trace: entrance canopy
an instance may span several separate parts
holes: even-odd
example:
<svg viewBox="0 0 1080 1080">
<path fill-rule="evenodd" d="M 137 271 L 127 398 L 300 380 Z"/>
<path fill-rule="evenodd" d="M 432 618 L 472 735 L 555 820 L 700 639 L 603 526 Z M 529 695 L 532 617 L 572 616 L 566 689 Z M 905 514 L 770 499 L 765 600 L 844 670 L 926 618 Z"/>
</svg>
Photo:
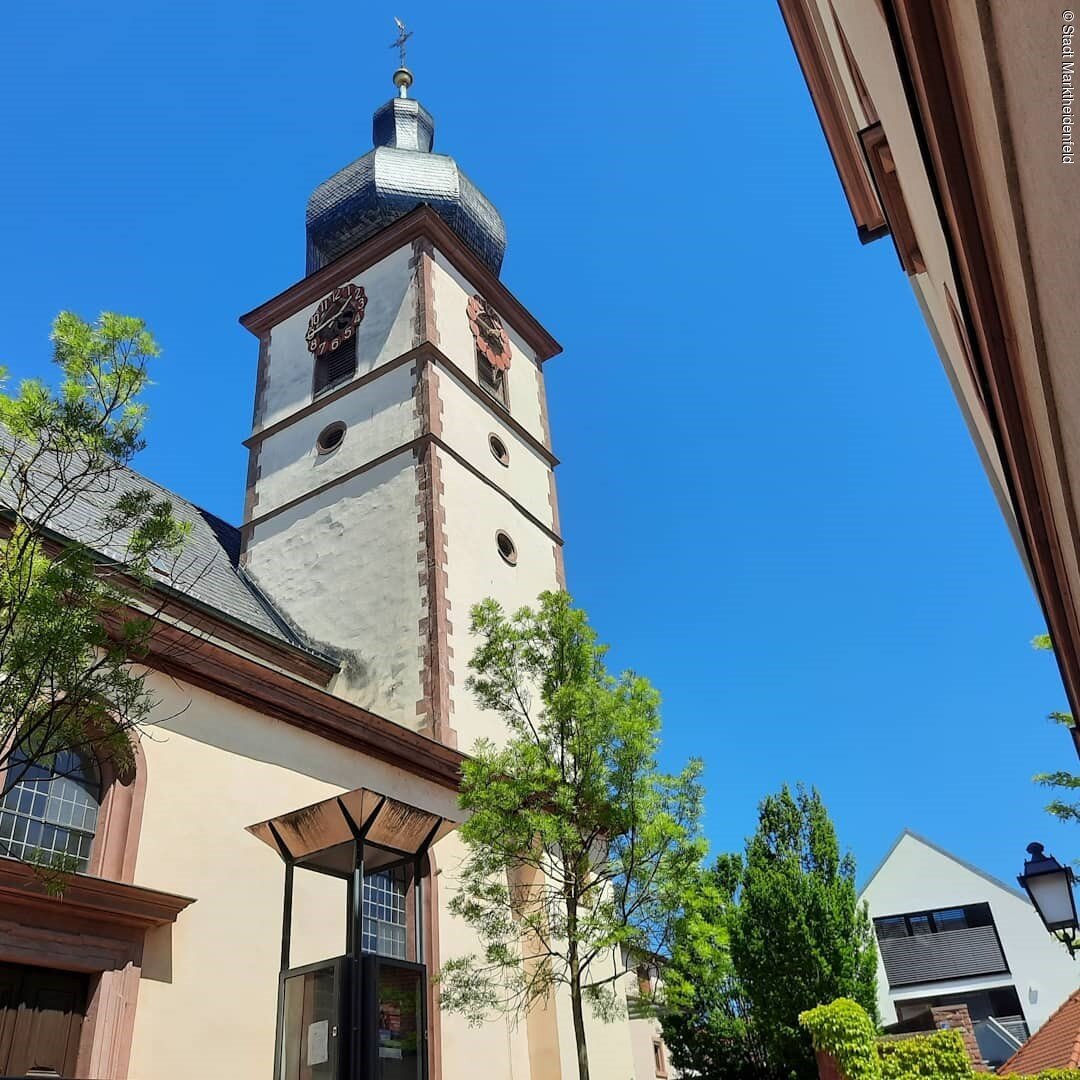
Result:
<svg viewBox="0 0 1080 1080">
<path fill-rule="evenodd" d="M 369 789 L 360 788 L 247 827 L 248 831 L 279 853 L 283 860 L 340 877 L 349 877 L 355 865 L 355 845 L 358 841 L 366 847 L 365 861 L 370 868 L 405 857 L 422 855 L 428 847 L 455 828 L 455 822 Z"/>
</svg>

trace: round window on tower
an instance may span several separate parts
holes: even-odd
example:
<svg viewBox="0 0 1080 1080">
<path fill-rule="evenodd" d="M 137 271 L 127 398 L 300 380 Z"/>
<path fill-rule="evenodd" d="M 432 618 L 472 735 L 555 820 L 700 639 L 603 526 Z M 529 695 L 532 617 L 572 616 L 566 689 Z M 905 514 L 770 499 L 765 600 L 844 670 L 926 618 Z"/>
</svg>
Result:
<svg viewBox="0 0 1080 1080">
<path fill-rule="evenodd" d="M 496 460 L 503 466 L 508 467 L 509 463 L 509 452 L 503 440 L 497 435 L 493 433 L 489 435 L 489 447 Z"/>
<path fill-rule="evenodd" d="M 344 422 L 338 421 L 327 426 L 319 434 L 316 441 L 316 450 L 319 455 L 329 454 L 340 446 L 346 433 L 346 426 Z"/>
<path fill-rule="evenodd" d="M 515 546 L 508 534 L 501 530 L 496 533 L 496 539 L 498 551 L 503 560 L 508 564 L 512 566 L 516 565 L 517 561 L 517 551 Z"/>
</svg>

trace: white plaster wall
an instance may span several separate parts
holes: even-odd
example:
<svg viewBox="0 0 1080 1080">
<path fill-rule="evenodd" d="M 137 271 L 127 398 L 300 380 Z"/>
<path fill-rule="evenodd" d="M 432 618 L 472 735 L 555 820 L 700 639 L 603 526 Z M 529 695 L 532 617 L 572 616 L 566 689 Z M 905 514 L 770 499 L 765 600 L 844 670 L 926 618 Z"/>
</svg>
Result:
<svg viewBox="0 0 1080 1080">
<path fill-rule="evenodd" d="M 412 364 L 402 364 L 284 428 L 264 441 L 259 449 L 256 518 L 407 443 L 420 433 L 413 395 L 415 377 Z M 339 421 L 347 425 L 345 438 L 338 448 L 328 454 L 318 455 L 315 444 L 319 433 L 330 424 Z"/>
<path fill-rule="evenodd" d="M 447 594 L 450 604 L 453 685 L 451 725 L 457 730 L 458 747 L 467 752 L 481 736 L 500 741 L 505 733 L 499 717 L 479 710 L 464 686 L 469 673 L 467 665 L 476 645 L 469 632 L 469 610 L 473 604 L 493 595 L 509 612 L 523 605 L 534 605 L 540 592 L 556 588 L 553 541 L 502 496 L 441 451 L 439 455 L 445 513 L 447 549 Z M 511 567 L 500 557 L 494 537 L 499 529 L 506 531 L 517 547 L 517 564 Z"/>
<path fill-rule="evenodd" d="M 421 588 L 418 560 L 420 549 L 417 499 L 419 492 L 412 451 L 407 451 L 279 514 L 253 529 L 248 551 L 248 572 L 266 591 L 280 611 L 316 643 L 343 659 L 343 672 L 334 679 L 333 692 L 406 726 L 417 727 L 416 706 L 421 697 L 420 666 Z"/>
<path fill-rule="evenodd" d="M 276 853 L 244 830 L 248 825 L 361 785 L 389 793 L 436 813 L 455 817 L 454 794 L 278 721 L 154 673 L 149 680 L 162 701 L 155 715 L 169 717 L 145 737 L 147 788 L 135 883 L 192 897 L 196 900 L 174 923 L 148 935 L 137 1005 L 130 1077 L 158 1080 L 188 1080 L 192 1077 L 228 1077 L 232 1080 L 266 1080 L 272 1071 L 284 867 Z M 293 959 L 340 955 L 343 920 L 333 888 L 312 875 L 297 875 L 298 913 L 293 936 Z"/>
<path fill-rule="evenodd" d="M 351 280 L 364 287 L 368 300 L 357 336 L 357 376 L 361 375 L 401 355 L 413 347 L 413 323 L 416 307 L 415 278 L 408 265 L 412 253 L 411 244 L 399 249 Z M 261 414 L 255 417 L 255 430 L 271 425 L 312 400 L 313 359 L 305 339 L 309 320 L 322 297 L 272 328 L 266 382 Z"/>
<path fill-rule="evenodd" d="M 861 898 L 867 901 L 872 918 L 979 903 L 989 903 L 1011 974 L 926 984 L 890 991 L 880 954 L 878 964 L 878 997 L 883 1023 L 896 1020 L 895 1001 L 1014 985 L 1032 1034 L 1080 983 L 1077 968 L 1065 950 L 1048 934 L 1028 900 L 958 862 L 906 833 L 863 891 Z"/>
<path fill-rule="evenodd" d="M 468 301 L 478 291 L 436 250 L 432 279 L 440 350 L 471 379 L 476 380 L 476 349 L 467 314 Z M 508 378 L 509 409 L 514 418 L 539 441 L 545 441 L 540 405 L 541 365 L 537 363 L 533 352 L 504 318 L 504 324 L 510 339 L 512 352 Z"/>
<path fill-rule="evenodd" d="M 477 400 L 450 372 L 439 370 L 439 392 L 443 404 L 442 421 L 442 440 L 482 473 L 512 495 L 536 517 L 550 527 L 554 527 L 550 500 L 549 465 L 529 444 L 501 420 L 499 408 Z M 506 467 L 497 461 L 489 447 L 490 434 L 497 434 L 509 451 L 509 463 Z"/>
</svg>

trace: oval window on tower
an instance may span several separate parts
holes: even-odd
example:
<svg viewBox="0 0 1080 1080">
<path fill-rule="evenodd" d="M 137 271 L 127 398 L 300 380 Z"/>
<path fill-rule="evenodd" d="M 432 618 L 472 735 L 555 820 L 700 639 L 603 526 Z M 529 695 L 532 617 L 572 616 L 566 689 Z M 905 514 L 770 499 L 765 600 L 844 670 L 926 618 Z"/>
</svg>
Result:
<svg viewBox="0 0 1080 1080">
<path fill-rule="evenodd" d="M 496 539 L 498 551 L 503 560 L 511 566 L 516 565 L 517 559 L 517 551 L 515 546 L 508 534 L 501 530 L 496 533 Z"/>
<path fill-rule="evenodd" d="M 330 453 L 338 448 L 343 441 L 346 430 L 345 422 L 338 421 L 329 425 L 322 430 L 316 440 L 316 449 L 318 454 L 322 455 Z"/>
<path fill-rule="evenodd" d="M 493 433 L 489 435 L 489 447 L 496 460 L 502 465 L 508 467 L 509 463 L 509 452 L 503 440 L 497 435 Z"/>
</svg>

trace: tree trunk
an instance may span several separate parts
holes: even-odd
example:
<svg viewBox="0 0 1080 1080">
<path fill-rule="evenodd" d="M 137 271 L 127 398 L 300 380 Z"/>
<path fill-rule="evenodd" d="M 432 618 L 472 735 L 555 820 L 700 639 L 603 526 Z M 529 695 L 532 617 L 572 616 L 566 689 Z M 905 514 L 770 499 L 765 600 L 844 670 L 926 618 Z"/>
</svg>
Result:
<svg viewBox="0 0 1080 1080">
<path fill-rule="evenodd" d="M 570 972 L 570 986 L 573 1022 L 577 1055 L 579 1080 L 589 1080 L 589 1065 L 582 1004 L 581 971 L 577 933 L 577 916 L 576 903 L 572 897 L 567 896 L 567 922 L 568 956 Z"/>
</svg>

